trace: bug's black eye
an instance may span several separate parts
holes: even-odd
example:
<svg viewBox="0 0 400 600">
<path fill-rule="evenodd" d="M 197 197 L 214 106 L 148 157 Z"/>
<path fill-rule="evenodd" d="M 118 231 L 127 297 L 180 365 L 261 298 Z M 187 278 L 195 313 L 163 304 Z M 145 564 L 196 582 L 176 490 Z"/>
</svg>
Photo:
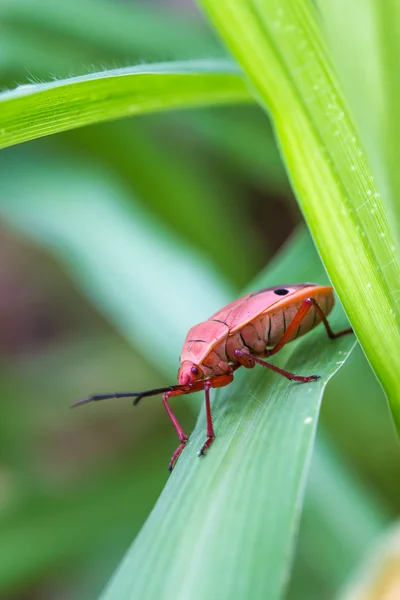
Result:
<svg viewBox="0 0 400 600">
<path fill-rule="evenodd" d="M 289 293 L 289 290 L 285 289 L 278 289 L 274 290 L 274 293 L 279 296 L 283 296 Z"/>
<path fill-rule="evenodd" d="M 197 367 L 195 366 L 194 365 L 191 369 L 191 371 L 194 375 L 198 375 L 199 372 Z"/>
</svg>

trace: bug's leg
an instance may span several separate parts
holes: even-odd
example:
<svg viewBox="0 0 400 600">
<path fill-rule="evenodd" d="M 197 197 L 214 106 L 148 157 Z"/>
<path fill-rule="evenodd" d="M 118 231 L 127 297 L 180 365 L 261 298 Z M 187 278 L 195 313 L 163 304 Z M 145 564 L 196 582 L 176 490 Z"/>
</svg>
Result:
<svg viewBox="0 0 400 600">
<path fill-rule="evenodd" d="M 316 300 L 312 298 L 310 298 L 315 308 L 318 313 L 330 339 L 334 339 L 353 332 L 353 328 L 346 328 L 335 333 L 331 328 L 327 318 Z"/>
<path fill-rule="evenodd" d="M 326 317 L 318 303 L 314 298 L 309 297 L 304 299 L 304 300 L 297 312 L 284 333 L 276 345 L 272 349 L 266 350 L 266 356 L 270 356 L 277 353 L 287 343 L 293 339 L 296 335 L 297 330 L 306 316 L 311 307 L 313 306 L 320 317 L 326 329 L 328 336 L 333 339 L 354 331 L 350 328 L 345 329 L 336 333 L 333 332 Z"/>
<path fill-rule="evenodd" d="M 205 395 L 206 418 L 207 422 L 207 439 L 198 453 L 198 456 L 203 456 L 211 445 L 215 438 L 213 426 L 211 409 L 210 400 L 210 388 L 224 387 L 233 381 L 233 373 L 225 375 L 215 376 L 205 381 L 204 387 Z M 234 367 L 233 366 L 232 371 L 237 369 L 240 365 L 238 365 Z"/>
<path fill-rule="evenodd" d="M 216 388 L 225 386 L 233 381 L 233 374 L 229 374 L 216 376 L 212 377 L 208 380 L 202 381 L 197 381 L 189 390 L 187 386 L 177 386 L 177 389 L 166 392 L 163 396 L 163 402 L 169 416 L 177 432 L 180 444 L 172 456 L 169 465 L 170 472 L 172 471 L 176 462 L 184 448 L 188 440 L 188 436 L 184 432 L 179 424 L 168 403 L 168 399 L 173 396 L 192 393 L 202 390 L 206 390 L 206 403 L 207 425 L 207 434 L 208 438 L 202 449 L 204 453 L 211 444 L 215 436 L 213 431 L 209 392 L 210 387 Z"/>
<path fill-rule="evenodd" d="M 248 352 L 240 349 L 235 350 L 235 355 L 238 361 L 245 366 L 257 363 L 268 368 L 292 381 L 296 381 L 304 383 L 314 381 L 320 378 L 316 375 L 308 376 L 299 376 L 292 373 L 288 371 L 282 369 L 266 361 L 254 356 Z"/>
<path fill-rule="evenodd" d="M 169 405 L 168 400 L 171 396 L 179 395 L 183 393 L 178 390 L 176 391 L 170 391 L 165 393 L 162 398 L 163 403 L 170 418 L 174 426 L 179 438 L 180 444 L 173 454 L 170 461 L 169 466 L 169 471 L 172 472 L 174 466 L 179 456 L 183 450 L 188 440 L 188 437 L 183 430 Z"/>
<path fill-rule="evenodd" d="M 204 388 L 205 394 L 206 421 L 207 419 L 207 439 L 198 453 L 198 457 L 204 455 L 207 450 L 213 442 L 215 437 L 212 420 L 212 416 L 210 402 L 210 392 L 211 384 L 207 380 Z"/>
</svg>

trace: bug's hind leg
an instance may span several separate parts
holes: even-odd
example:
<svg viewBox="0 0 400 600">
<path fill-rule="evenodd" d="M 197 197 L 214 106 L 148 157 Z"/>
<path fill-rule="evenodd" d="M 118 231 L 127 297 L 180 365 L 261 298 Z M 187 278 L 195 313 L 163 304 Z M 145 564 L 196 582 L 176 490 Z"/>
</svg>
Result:
<svg viewBox="0 0 400 600">
<path fill-rule="evenodd" d="M 272 349 L 266 350 L 266 355 L 267 357 L 275 354 L 287 343 L 296 337 L 296 333 L 311 307 L 314 306 L 316 312 L 319 316 L 326 329 L 329 338 L 334 339 L 343 335 L 353 332 L 352 328 L 347 328 L 336 333 L 331 328 L 326 316 L 316 300 L 311 297 L 305 298 L 297 312 L 280 339 Z"/>
<path fill-rule="evenodd" d="M 317 380 L 320 376 L 316 375 L 306 376 L 300 376 L 290 372 L 282 369 L 243 350 L 238 349 L 234 351 L 237 359 L 243 366 L 247 366 L 253 362 L 253 367 L 255 362 L 256 363 L 268 368 L 290 380 L 305 383 Z"/>
</svg>

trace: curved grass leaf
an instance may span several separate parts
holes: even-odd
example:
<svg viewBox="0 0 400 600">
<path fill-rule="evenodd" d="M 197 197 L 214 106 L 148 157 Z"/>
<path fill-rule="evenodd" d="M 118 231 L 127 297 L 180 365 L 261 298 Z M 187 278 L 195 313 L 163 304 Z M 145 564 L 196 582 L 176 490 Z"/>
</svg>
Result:
<svg viewBox="0 0 400 600">
<path fill-rule="evenodd" d="M 281 353 L 277 362 L 285 368 L 304 374 L 318 373 L 322 378 L 314 384 L 296 386 L 262 368 L 238 372 L 232 385 L 215 393 L 213 412 L 217 437 L 207 457 L 200 459 L 195 456 L 205 438 L 205 419 L 203 413 L 186 448 L 156 506 L 103 596 L 103 600 L 124 599 L 188 598 L 201 599 L 212 593 L 221 599 L 264 598 L 274 599 L 280 597 L 289 574 L 290 562 L 323 390 L 328 380 L 344 361 L 355 342 L 353 335 L 329 343 L 323 330 L 319 328 L 308 336 L 290 345 Z M 323 281 L 325 276 L 308 237 L 293 245 L 272 268 L 252 285 L 252 290 L 281 281 L 317 279 Z M 336 329 L 346 324 L 338 305 L 331 321 Z M 295 267 L 295 255 L 304 257 L 303 267 Z"/>
<path fill-rule="evenodd" d="M 261 103 L 271 112 L 277 135 L 299 202 L 330 277 L 366 354 L 388 397 L 395 422 L 400 434 L 400 403 L 398 391 L 400 383 L 400 307 L 397 299 L 400 286 L 400 265 L 385 210 L 325 48 L 311 2 L 293 2 L 289 0 L 223 0 L 217 3 L 210 0 L 202 0 L 203 5 L 233 53 L 252 82 Z M 383 337 L 384 332 L 385 344 L 375 343 Z"/>
<path fill-rule="evenodd" d="M 391 0 L 384 2 L 377 0 L 356 0 L 348 5 L 342 0 L 329 0 L 325 2 L 317 2 L 323 21 L 323 25 L 332 49 L 336 67 L 343 83 L 353 114 L 358 125 L 379 185 L 384 192 L 383 199 L 390 215 L 394 236 L 400 250 L 400 213 L 399 206 L 400 184 L 400 175 L 398 167 L 398 142 L 400 134 L 400 121 L 397 108 L 400 89 L 399 76 L 400 48 L 399 38 L 400 24 L 400 7 L 398 2 Z"/>
<path fill-rule="evenodd" d="M 47 83 L 24 85 L 12 91 L 3 92 L 0 96 L 0 148 L 81 126 L 131 115 L 188 107 L 246 102 L 252 100 L 238 69 L 229 61 L 193 61 L 158 64 L 118 69 Z"/>
</svg>

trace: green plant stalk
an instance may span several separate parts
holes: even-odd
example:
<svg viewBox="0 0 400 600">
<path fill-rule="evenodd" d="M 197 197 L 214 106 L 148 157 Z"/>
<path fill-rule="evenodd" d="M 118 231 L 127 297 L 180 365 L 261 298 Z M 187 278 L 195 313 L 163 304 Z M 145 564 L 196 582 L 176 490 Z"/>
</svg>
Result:
<svg viewBox="0 0 400 600">
<path fill-rule="evenodd" d="M 246 0 L 201 0 L 203 6 L 253 84 L 259 100 L 271 113 L 280 145 L 298 200 L 328 272 L 364 350 L 388 397 L 397 428 L 400 433 L 400 347 L 399 308 L 394 291 L 400 289 L 400 272 L 394 244 L 380 196 L 375 186 L 352 122 L 332 70 L 316 24 L 311 4 L 293 2 L 289 0 L 269 0 L 257 3 Z M 376 343 L 382 339 L 384 331 L 384 343 Z"/>
<path fill-rule="evenodd" d="M 324 29 L 329 40 L 338 73 L 343 84 L 353 114 L 358 126 L 380 188 L 384 191 L 383 197 L 389 214 L 394 236 L 400 250 L 400 172 L 398 166 L 398 148 L 400 136 L 400 119 L 398 113 L 398 100 L 400 92 L 400 81 L 398 73 L 400 61 L 399 33 L 400 29 L 400 8 L 397 0 L 355 0 L 349 4 L 342 0 L 329 0 L 317 3 L 322 19 Z"/>
<path fill-rule="evenodd" d="M 118 69 L 47 83 L 24 85 L 12 91 L 0 94 L 0 148 L 74 128 L 126 116 L 180 108 L 246 102 L 253 101 L 239 70 L 229 60 L 216 61 L 192 61 L 158 64 Z"/>
</svg>

